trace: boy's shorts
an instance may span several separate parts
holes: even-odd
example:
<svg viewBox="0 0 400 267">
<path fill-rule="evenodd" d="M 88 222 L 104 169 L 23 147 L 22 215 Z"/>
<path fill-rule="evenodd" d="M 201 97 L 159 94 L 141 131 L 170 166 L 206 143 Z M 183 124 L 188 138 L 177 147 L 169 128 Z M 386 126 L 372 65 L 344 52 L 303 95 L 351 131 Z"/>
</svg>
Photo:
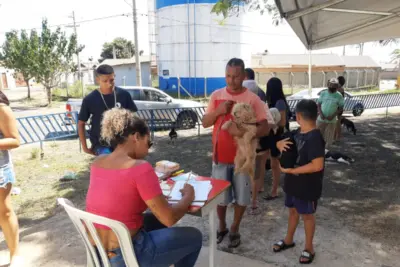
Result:
<svg viewBox="0 0 400 267">
<path fill-rule="evenodd" d="M 223 164 L 219 163 L 217 164 L 213 163 L 212 168 L 212 173 L 211 177 L 217 179 L 225 180 L 231 182 L 231 187 L 223 193 L 224 195 L 224 200 L 220 205 L 226 206 L 233 202 L 233 200 L 240 206 L 246 206 L 250 205 L 251 201 L 251 193 L 250 176 L 246 175 L 238 173 L 239 174 L 234 174 L 234 164 Z"/>
<path fill-rule="evenodd" d="M 310 214 L 314 214 L 316 212 L 318 201 L 314 201 L 302 200 L 292 196 L 286 194 L 285 201 L 285 206 L 289 208 L 295 208 L 299 214 L 304 215 Z"/>
</svg>

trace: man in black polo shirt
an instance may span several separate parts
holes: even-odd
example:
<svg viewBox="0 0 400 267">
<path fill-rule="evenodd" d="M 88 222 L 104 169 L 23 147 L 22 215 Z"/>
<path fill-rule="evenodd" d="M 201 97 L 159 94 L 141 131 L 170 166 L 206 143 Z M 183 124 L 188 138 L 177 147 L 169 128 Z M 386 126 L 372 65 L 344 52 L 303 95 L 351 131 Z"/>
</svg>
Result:
<svg viewBox="0 0 400 267">
<path fill-rule="evenodd" d="M 107 146 L 101 141 L 100 134 L 102 116 L 104 112 L 115 107 L 120 108 L 124 108 L 136 112 L 137 108 L 129 92 L 121 88 L 115 87 L 115 74 L 113 68 L 108 65 L 100 65 L 96 71 L 96 80 L 99 85 L 99 89 L 95 90 L 85 97 L 83 100 L 79 115 L 78 130 L 79 136 L 84 152 L 90 154 L 95 155 L 108 154 L 112 152 L 112 148 Z M 91 147 L 89 149 L 86 141 L 85 128 L 87 122 L 91 117 L 91 127 L 89 135 L 90 137 Z"/>
</svg>

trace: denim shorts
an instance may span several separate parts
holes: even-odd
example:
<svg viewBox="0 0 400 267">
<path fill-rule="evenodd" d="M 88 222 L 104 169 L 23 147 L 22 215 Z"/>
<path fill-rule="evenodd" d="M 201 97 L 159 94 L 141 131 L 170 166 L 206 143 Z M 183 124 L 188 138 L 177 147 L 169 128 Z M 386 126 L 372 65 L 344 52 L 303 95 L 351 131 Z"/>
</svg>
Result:
<svg viewBox="0 0 400 267">
<path fill-rule="evenodd" d="M 223 193 L 224 195 L 224 199 L 221 205 L 227 205 L 231 203 L 235 200 L 236 203 L 241 206 L 246 206 L 250 205 L 251 201 L 251 193 L 250 176 L 239 173 L 235 174 L 234 171 L 234 165 L 217 163 L 219 164 L 213 163 L 212 168 L 212 178 L 224 180 L 231 182 L 231 187 Z"/>
<path fill-rule="evenodd" d="M 14 184 L 15 182 L 15 175 L 14 171 L 13 166 L 12 164 L 8 164 L 0 168 L 0 188 L 6 188 L 9 183 Z"/>
</svg>

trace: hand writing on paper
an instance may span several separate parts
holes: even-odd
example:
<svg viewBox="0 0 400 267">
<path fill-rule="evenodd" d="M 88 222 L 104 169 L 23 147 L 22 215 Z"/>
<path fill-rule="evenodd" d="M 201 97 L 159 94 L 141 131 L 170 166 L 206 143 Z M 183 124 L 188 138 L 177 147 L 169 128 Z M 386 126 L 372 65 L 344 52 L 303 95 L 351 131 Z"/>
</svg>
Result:
<svg viewBox="0 0 400 267">
<path fill-rule="evenodd" d="M 187 183 L 186 183 L 182 189 L 180 191 L 182 195 L 182 197 L 188 198 L 193 202 L 195 198 L 195 195 L 193 186 Z"/>
</svg>

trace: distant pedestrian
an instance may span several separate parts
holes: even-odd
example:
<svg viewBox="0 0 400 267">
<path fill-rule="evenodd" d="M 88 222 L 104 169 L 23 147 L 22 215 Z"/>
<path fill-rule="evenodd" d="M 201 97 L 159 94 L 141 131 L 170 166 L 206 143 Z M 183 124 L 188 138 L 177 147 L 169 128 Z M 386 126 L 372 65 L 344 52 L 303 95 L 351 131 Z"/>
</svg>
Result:
<svg viewBox="0 0 400 267">
<path fill-rule="evenodd" d="M 254 70 L 250 68 L 246 68 L 245 71 L 245 79 L 243 82 L 243 87 L 245 87 L 251 91 L 252 92 L 259 96 L 259 97 L 265 104 L 266 100 L 266 93 L 260 88 L 255 80 L 255 74 Z"/>
<path fill-rule="evenodd" d="M 324 138 L 327 147 L 331 146 L 333 142 L 335 133 L 337 117 L 343 110 L 344 104 L 344 99 L 342 95 L 336 91 L 339 86 L 339 81 L 335 78 L 331 78 L 328 82 L 328 90 L 322 92 L 318 100 L 317 99 L 319 115 L 317 122 L 317 126 L 320 130 Z"/>
<path fill-rule="evenodd" d="M 121 88 L 115 87 L 115 74 L 113 68 L 108 65 L 100 65 L 96 71 L 96 80 L 99 85 L 99 89 L 92 92 L 86 96 L 83 100 L 79 116 L 78 129 L 80 141 L 84 152 L 93 155 L 110 154 L 113 149 L 103 142 L 100 137 L 101 125 L 101 120 L 104 112 L 115 107 L 127 109 L 136 112 L 137 108 L 129 92 Z M 91 127 L 89 132 L 89 136 L 91 144 L 91 148 L 88 148 L 86 140 L 86 124 L 89 119 L 91 119 Z"/>
</svg>

